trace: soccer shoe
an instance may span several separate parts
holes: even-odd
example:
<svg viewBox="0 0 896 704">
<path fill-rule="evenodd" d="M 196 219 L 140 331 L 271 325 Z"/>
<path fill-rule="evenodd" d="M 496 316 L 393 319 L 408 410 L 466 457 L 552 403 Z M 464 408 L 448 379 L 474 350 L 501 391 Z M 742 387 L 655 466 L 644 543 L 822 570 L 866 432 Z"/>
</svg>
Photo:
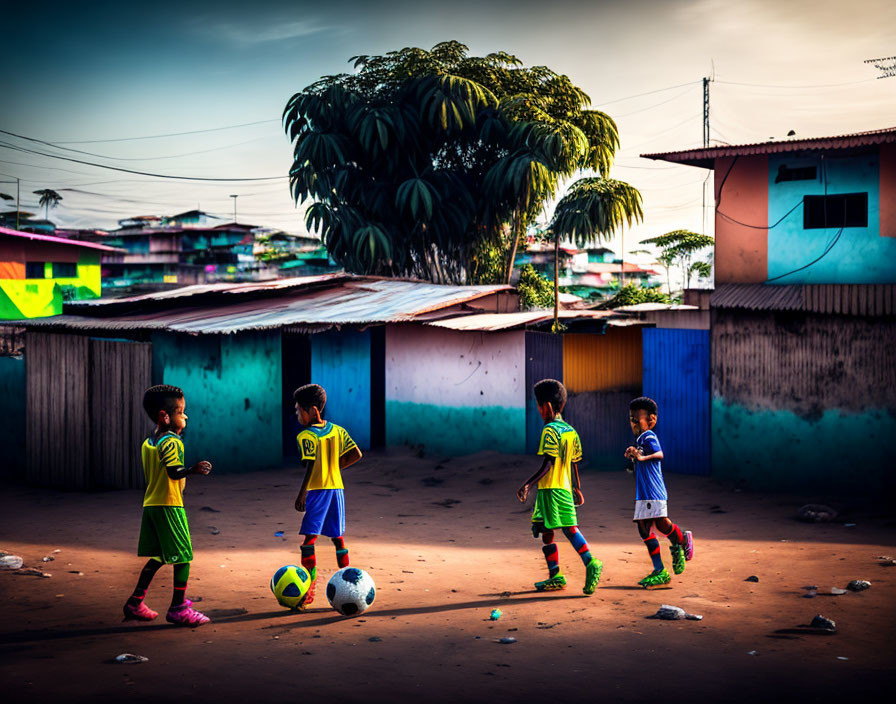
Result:
<svg viewBox="0 0 896 704">
<path fill-rule="evenodd" d="M 681 545 L 674 545 L 675 544 L 669 546 L 672 557 L 672 565 L 674 574 L 678 575 L 684 572 L 686 564 L 686 555 L 684 547 Z"/>
<path fill-rule="evenodd" d="M 684 531 L 684 550 L 685 558 L 688 562 L 693 558 L 694 554 L 694 544 L 693 535 L 691 531 Z"/>
<path fill-rule="evenodd" d="M 141 599 L 136 606 L 129 600 L 123 607 L 124 621 L 136 620 L 137 621 L 150 621 L 154 619 L 158 616 L 157 612 L 147 607 Z"/>
<path fill-rule="evenodd" d="M 593 594 L 596 588 L 601 576 L 603 565 L 601 561 L 597 558 L 593 558 L 586 567 L 586 578 L 583 593 L 589 595 Z"/>
<path fill-rule="evenodd" d="M 662 568 L 661 570 L 655 570 L 637 583 L 645 588 L 664 585 L 671 582 L 671 577 L 666 569 Z"/>
<path fill-rule="evenodd" d="M 192 601 L 186 600 L 181 606 L 169 608 L 165 619 L 172 624 L 191 627 L 196 627 L 204 624 L 210 622 L 210 618 L 198 611 L 192 608 Z"/>
<path fill-rule="evenodd" d="M 566 585 L 566 580 L 564 576 L 559 573 L 544 581 L 536 582 L 534 586 L 537 591 L 552 591 L 565 589 Z"/>
</svg>

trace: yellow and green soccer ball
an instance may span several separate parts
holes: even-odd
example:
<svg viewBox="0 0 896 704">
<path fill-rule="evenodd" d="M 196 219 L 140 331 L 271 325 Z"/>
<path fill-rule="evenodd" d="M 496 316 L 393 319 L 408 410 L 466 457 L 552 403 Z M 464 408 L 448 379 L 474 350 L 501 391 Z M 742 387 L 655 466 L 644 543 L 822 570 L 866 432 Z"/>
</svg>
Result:
<svg viewBox="0 0 896 704">
<path fill-rule="evenodd" d="M 270 587 L 279 604 L 287 608 L 296 609 L 302 605 L 311 584 L 311 579 L 307 570 L 300 566 L 294 565 L 286 565 L 279 568 L 272 577 Z"/>
</svg>

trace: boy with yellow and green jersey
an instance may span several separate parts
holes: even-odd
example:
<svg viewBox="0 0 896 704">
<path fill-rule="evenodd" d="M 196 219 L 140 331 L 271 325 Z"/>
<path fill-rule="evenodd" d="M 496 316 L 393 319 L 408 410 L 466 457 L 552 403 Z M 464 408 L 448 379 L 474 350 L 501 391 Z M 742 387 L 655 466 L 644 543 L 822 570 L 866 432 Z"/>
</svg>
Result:
<svg viewBox="0 0 896 704">
<path fill-rule="evenodd" d="M 582 458 L 580 438 L 574 428 L 563 420 L 560 414 L 566 403 L 567 394 L 562 382 L 546 378 L 534 385 L 534 392 L 539 411 L 545 423 L 539 445 L 538 454 L 544 456 L 541 468 L 520 487 L 517 493 L 519 501 L 525 502 L 531 486 L 537 482 L 538 488 L 532 519 L 533 537 L 542 537 L 544 554 L 549 572 L 548 579 L 534 584 L 537 591 L 547 591 L 565 589 L 566 579 L 560 572 L 557 547 L 554 541 L 554 530 L 560 528 L 580 556 L 586 568 L 586 576 L 583 593 L 590 595 L 595 591 L 602 571 L 602 562 L 592 556 L 585 538 L 578 528 L 576 506 L 584 504 L 577 467 Z"/>
<path fill-rule="evenodd" d="M 168 385 L 157 385 L 144 392 L 143 406 L 149 416 L 156 424 L 155 431 L 142 443 L 141 456 L 147 486 L 143 503 L 143 513 L 137 555 L 150 558 L 141 571 L 136 588 L 123 607 L 125 620 L 151 621 L 159 615 L 143 602 L 152 578 L 163 564 L 172 564 L 174 569 L 174 585 L 172 601 L 165 619 L 171 623 L 193 627 L 208 623 L 210 619 L 192 607 L 192 603 L 185 595 L 193 553 L 190 533 L 183 501 L 184 478 L 189 474 L 209 474 L 212 464 L 203 460 L 188 468 L 184 461 L 184 447 L 181 434 L 186 425 L 185 401 L 182 389 Z"/>
</svg>

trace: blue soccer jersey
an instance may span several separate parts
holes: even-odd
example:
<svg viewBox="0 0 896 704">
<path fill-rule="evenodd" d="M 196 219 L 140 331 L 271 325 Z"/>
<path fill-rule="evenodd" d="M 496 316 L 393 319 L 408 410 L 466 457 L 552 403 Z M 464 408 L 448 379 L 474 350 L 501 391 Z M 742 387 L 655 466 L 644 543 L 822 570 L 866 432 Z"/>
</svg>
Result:
<svg viewBox="0 0 896 704">
<path fill-rule="evenodd" d="M 669 500 L 663 478 L 660 460 L 643 461 L 635 461 L 636 483 L 636 501 L 649 500 Z M 662 450 L 657 436 L 652 430 L 647 430 L 638 437 L 635 444 L 640 450 L 642 455 L 651 455 Z"/>
</svg>

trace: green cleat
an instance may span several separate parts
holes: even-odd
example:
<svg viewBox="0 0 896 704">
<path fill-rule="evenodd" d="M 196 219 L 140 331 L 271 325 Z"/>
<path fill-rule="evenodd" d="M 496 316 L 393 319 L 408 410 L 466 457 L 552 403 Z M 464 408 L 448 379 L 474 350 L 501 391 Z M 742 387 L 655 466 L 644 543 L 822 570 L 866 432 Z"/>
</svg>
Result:
<svg viewBox="0 0 896 704">
<path fill-rule="evenodd" d="M 681 545 L 671 545 L 670 550 L 672 557 L 673 572 L 677 575 L 681 574 L 685 571 L 686 563 L 686 556 L 684 547 Z"/>
<path fill-rule="evenodd" d="M 655 570 L 637 583 L 645 588 L 664 585 L 671 582 L 671 577 L 666 569 L 662 568 L 661 570 Z"/>
<path fill-rule="evenodd" d="M 564 576 L 559 573 L 544 581 L 536 582 L 534 586 L 537 591 L 552 591 L 565 589 L 566 585 L 566 580 Z"/>
<path fill-rule="evenodd" d="M 602 562 L 598 558 L 593 558 L 586 567 L 586 578 L 583 593 L 589 595 L 593 594 L 599 582 L 603 566 Z"/>
</svg>

